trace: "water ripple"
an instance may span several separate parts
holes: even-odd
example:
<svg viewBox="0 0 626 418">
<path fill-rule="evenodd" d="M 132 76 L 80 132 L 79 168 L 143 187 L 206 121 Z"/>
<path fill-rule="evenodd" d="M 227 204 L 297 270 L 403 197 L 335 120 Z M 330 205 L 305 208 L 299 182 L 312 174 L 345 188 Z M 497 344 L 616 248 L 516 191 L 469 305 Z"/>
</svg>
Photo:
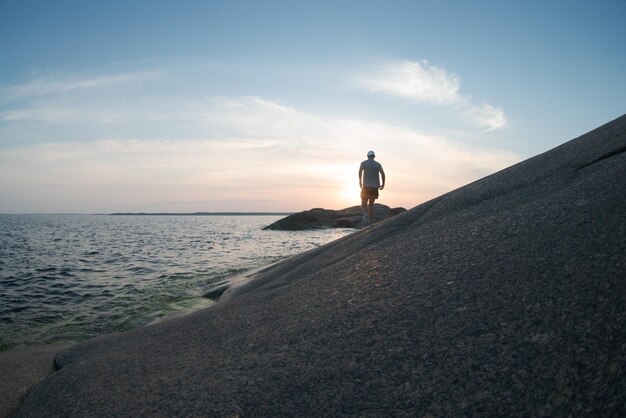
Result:
<svg viewBox="0 0 626 418">
<path fill-rule="evenodd" d="M 37 344 L 61 341 L 75 341 L 106 332 L 125 330 L 150 323 L 167 316 L 176 315 L 207 306 L 212 302 L 202 298 L 208 287 L 230 276 L 277 261 L 287 256 L 318 246 L 349 233 L 349 231 L 331 230 L 303 232 L 263 231 L 262 227 L 280 218 L 264 216 L 126 216 L 0 215 L 0 292 L 2 299 L 0 310 L 0 350 L 19 344 Z"/>
</svg>

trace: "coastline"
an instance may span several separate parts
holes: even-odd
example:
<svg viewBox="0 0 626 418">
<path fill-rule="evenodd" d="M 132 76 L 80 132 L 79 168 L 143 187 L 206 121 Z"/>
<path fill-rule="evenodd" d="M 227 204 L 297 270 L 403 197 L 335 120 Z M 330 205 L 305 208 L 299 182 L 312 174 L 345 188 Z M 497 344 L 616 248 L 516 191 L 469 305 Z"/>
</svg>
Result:
<svg viewBox="0 0 626 418">
<path fill-rule="evenodd" d="M 127 330 L 197 310 L 214 303 L 202 297 L 216 283 L 256 268 L 262 267 L 349 233 L 344 230 L 291 232 L 263 231 L 263 227 L 280 217 L 276 216 L 216 217 L 151 217 L 49 216 L 37 217 L 26 216 L 4 219 L 0 224 L 0 245 L 6 248 L 0 280 L 5 299 L 0 314 L 0 352 L 19 345 L 43 345 L 83 340 L 103 333 Z M 31 243 L 27 248 L 23 242 Z"/>
<path fill-rule="evenodd" d="M 19 345 L 0 352 L 0 417 L 9 417 L 15 413 L 33 387 L 58 370 L 55 359 L 61 352 L 86 341 L 69 342 L 35 345 Z M 208 289 L 203 298 L 213 303 L 209 306 L 179 314 L 173 312 L 150 323 L 137 328 L 122 332 L 116 332 L 100 335 L 124 334 L 138 329 L 151 327 L 166 322 L 182 318 L 212 308 L 218 303 L 223 302 L 228 299 L 240 289 L 250 285 L 266 273 L 294 258 L 307 257 L 313 256 L 321 247 L 317 247 L 285 258 L 281 260 L 235 275 L 215 284 L 215 286 Z M 325 245 L 344 239 L 347 235 Z"/>
<path fill-rule="evenodd" d="M 58 354 L 67 349 L 84 341 L 65 343 L 58 343 L 42 345 L 19 345 L 4 351 L 0 351 L 0 417 L 9 417 L 15 413 L 33 387 L 57 370 L 55 358 Z M 169 315 L 138 328 L 146 328 L 172 320 L 193 314 L 199 311 L 212 308 L 223 291 L 233 286 L 243 285 L 259 274 L 284 260 L 257 268 L 234 276 L 209 289 L 208 294 L 225 285 L 225 288 L 214 298 L 203 297 L 209 300 L 213 300 L 213 305 L 179 315 Z"/>
</svg>

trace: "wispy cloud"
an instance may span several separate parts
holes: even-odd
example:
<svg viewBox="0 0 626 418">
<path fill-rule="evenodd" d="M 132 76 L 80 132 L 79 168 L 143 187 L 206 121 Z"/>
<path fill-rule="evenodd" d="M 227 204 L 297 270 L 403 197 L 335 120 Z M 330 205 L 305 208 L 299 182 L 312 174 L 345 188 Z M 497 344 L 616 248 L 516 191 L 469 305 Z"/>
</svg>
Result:
<svg viewBox="0 0 626 418">
<path fill-rule="evenodd" d="M 358 191 L 348 196 L 344 191 L 357 186 L 357 168 L 367 149 L 374 148 L 388 173 L 389 181 L 382 202 L 394 206 L 412 206 L 518 161 L 518 156 L 509 152 L 463 145 L 451 138 L 430 135 L 411 129 L 371 120 L 329 117 L 303 111 L 258 97 L 208 98 L 180 108 L 180 114 L 196 125 L 195 132 L 204 131 L 206 135 L 183 140 L 159 139 L 124 139 L 77 143 L 52 143 L 0 150 L 0 189 L 0 211 L 12 211 L 9 205 L 36 207 L 36 202 L 58 202 L 57 210 L 89 211 L 139 210 L 168 210 L 163 201 L 178 202 L 178 210 L 227 210 L 216 202 L 230 201 L 242 210 L 300 210 L 318 206 L 336 208 L 351 205 L 358 199 Z M 266 206 L 245 206 L 252 192 L 267 199 Z M 205 202 L 201 208 L 190 202 Z"/>
<path fill-rule="evenodd" d="M 12 121 L 29 120 L 51 122 L 66 120 L 70 119 L 74 114 L 74 112 L 70 112 L 69 109 L 48 107 L 46 108 L 30 108 L 10 110 L 4 112 L 0 112 L 0 121 L 6 121 L 8 122 Z"/>
<path fill-rule="evenodd" d="M 156 80 L 164 75 L 160 72 L 133 72 L 127 73 L 103 75 L 88 77 L 55 78 L 50 76 L 34 79 L 29 82 L 9 87 L 5 89 L 5 95 L 10 98 L 19 99 L 38 97 L 61 93 L 66 93 L 78 90 L 90 89 L 134 82 L 142 82 Z"/>
<path fill-rule="evenodd" d="M 486 103 L 479 105 L 469 105 L 465 113 L 467 120 L 472 124 L 486 131 L 492 131 L 504 127 L 507 122 L 503 109 Z"/>
<path fill-rule="evenodd" d="M 404 61 L 380 65 L 376 67 L 368 74 L 357 79 L 360 85 L 370 91 L 388 94 L 420 102 L 430 102 L 440 104 L 446 104 L 455 103 L 460 101 L 459 91 L 461 82 L 459 76 L 444 69 L 430 65 L 425 59 L 421 61 Z"/>
<path fill-rule="evenodd" d="M 423 103 L 441 106 L 448 106 L 454 109 L 460 109 L 460 113 L 468 123 L 485 131 L 489 131 L 501 128 L 506 125 L 506 118 L 502 108 L 485 103 L 477 104 L 467 97 L 460 93 L 461 85 L 461 80 L 458 75 L 443 68 L 431 65 L 427 60 L 415 61 L 409 61 L 405 60 L 376 66 L 366 74 L 357 78 L 357 84 L 369 92 L 380 93 L 409 100 L 415 103 Z"/>
</svg>

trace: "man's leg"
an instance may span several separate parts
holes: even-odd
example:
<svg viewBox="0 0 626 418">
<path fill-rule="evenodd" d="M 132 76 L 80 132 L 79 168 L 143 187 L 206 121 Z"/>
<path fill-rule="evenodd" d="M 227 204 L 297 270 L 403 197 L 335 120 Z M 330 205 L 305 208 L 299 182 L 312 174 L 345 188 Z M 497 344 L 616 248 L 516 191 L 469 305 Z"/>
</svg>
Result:
<svg viewBox="0 0 626 418">
<path fill-rule="evenodd" d="M 367 205 L 368 199 L 363 197 L 362 197 L 362 204 L 361 202 L 362 214 L 365 215 L 369 212 L 368 211 Z"/>
<path fill-rule="evenodd" d="M 370 224 L 372 221 L 373 223 L 374 207 L 375 198 L 370 198 L 369 201 L 369 205 L 368 210 Z"/>
<path fill-rule="evenodd" d="M 368 198 L 366 197 L 362 197 L 362 202 L 361 206 L 363 217 L 362 222 L 362 226 L 366 226 L 369 222 L 368 212 L 367 201 L 368 203 Z"/>
</svg>

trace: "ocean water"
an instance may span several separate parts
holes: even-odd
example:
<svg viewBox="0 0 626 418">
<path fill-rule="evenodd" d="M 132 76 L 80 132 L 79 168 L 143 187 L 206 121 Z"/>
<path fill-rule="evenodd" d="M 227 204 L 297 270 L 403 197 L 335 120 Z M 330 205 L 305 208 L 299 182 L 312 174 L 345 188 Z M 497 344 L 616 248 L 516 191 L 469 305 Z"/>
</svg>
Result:
<svg viewBox="0 0 626 418">
<path fill-rule="evenodd" d="M 262 231 L 263 227 L 281 218 L 281 216 L 184 216 L 38 215 L 0 215 L 0 351 L 19 344 L 46 344 L 78 341 L 103 333 L 133 329 L 169 317 L 183 314 L 212 305 L 212 301 L 201 296 L 213 286 L 232 276 L 279 261 L 284 258 L 316 247 L 349 234 L 353 230 L 277 231 Z"/>
</svg>

